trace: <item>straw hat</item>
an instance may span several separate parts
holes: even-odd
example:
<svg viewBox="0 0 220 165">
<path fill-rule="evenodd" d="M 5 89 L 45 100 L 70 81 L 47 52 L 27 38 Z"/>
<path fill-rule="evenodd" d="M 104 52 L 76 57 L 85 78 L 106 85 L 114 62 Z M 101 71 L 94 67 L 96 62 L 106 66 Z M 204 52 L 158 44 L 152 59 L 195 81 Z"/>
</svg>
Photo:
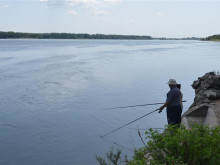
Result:
<svg viewBox="0 0 220 165">
<path fill-rule="evenodd" d="M 177 83 L 175 79 L 169 79 L 169 82 L 167 84 L 173 85 L 177 85 Z"/>
</svg>

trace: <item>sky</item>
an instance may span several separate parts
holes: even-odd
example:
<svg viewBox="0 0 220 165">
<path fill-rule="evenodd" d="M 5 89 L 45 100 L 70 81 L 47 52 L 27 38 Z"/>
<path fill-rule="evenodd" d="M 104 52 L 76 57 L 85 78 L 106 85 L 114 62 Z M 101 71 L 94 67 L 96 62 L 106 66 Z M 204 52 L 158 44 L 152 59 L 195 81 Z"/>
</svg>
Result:
<svg viewBox="0 0 220 165">
<path fill-rule="evenodd" d="M 111 34 L 134 35 L 148 35 L 154 37 L 205 37 L 216 34 L 220 34 L 220 0 L 149 0 L 0 0 L 0 31 L 28 32 L 47 33 L 51 32 L 66 33 Z"/>
</svg>

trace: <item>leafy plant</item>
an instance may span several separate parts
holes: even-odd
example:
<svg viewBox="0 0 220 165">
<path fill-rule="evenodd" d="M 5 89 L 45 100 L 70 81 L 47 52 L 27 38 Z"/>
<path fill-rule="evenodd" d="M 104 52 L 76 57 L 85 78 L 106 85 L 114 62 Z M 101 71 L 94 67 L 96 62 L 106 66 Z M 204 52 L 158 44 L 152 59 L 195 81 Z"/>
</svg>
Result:
<svg viewBox="0 0 220 165">
<path fill-rule="evenodd" d="M 144 157 L 146 153 L 146 147 L 142 147 L 144 148 L 140 148 L 139 150 L 135 150 L 134 153 L 134 155 L 133 160 L 127 163 L 129 165 L 145 165 L 146 163 L 146 158 Z"/>
<path fill-rule="evenodd" d="M 135 153 L 134 159 L 128 163 L 131 163 L 128 165 L 135 165 L 139 164 L 140 165 L 148 163 L 154 165 L 160 164 L 175 165 L 215 165 L 220 164 L 220 127 L 210 128 L 206 126 L 194 125 L 191 130 L 187 130 L 183 125 L 179 128 L 172 126 L 168 126 L 163 134 L 160 133 L 156 130 L 150 129 L 146 131 L 147 139 L 150 139 L 147 144 L 147 148 L 144 150 L 142 149 Z M 144 163 L 144 156 L 148 153 L 150 156 L 150 158 L 146 158 Z"/>
<path fill-rule="evenodd" d="M 147 146 L 134 151 L 134 155 L 133 160 L 127 162 L 127 165 L 144 165 L 148 164 L 153 165 L 206 165 L 216 165 L 220 164 L 220 126 L 211 128 L 207 126 L 199 125 L 195 125 L 189 130 L 183 126 L 177 127 L 168 125 L 163 133 L 161 133 L 157 130 L 150 129 L 147 131 L 145 133 L 148 140 Z M 97 155 L 96 158 L 100 165 L 110 165 L 110 164 L 117 165 L 121 163 L 121 151 L 117 150 L 115 154 L 113 147 L 110 152 L 106 154 L 109 162 L 109 164 L 102 158 Z"/>
<path fill-rule="evenodd" d="M 109 162 L 109 164 L 117 165 L 120 164 L 121 156 L 121 150 L 117 149 L 115 153 L 114 152 L 114 148 L 110 148 L 112 149 L 107 153 L 106 154 L 107 158 Z M 107 165 L 107 163 L 104 158 L 100 157 L 101 156 L 96 156 L 96 158 L 100 165 Z"/>
<path fill-rule="evenodd" d="M 101 165 L 107 165 L 106 161 L 104 161 L 106 160 L 101 157 L 96 155 L 96 159 L 99 163 Z"/>
</svg>

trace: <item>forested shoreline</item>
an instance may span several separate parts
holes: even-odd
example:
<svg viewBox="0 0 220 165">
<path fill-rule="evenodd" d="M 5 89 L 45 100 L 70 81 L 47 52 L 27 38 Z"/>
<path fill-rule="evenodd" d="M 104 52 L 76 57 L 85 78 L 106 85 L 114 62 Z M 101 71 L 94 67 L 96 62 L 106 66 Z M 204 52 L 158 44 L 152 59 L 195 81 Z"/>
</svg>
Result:
<svg viewBox="0 0 220 165">
<path fill-rule="evenodd" d="M 104 34 L 95 34 L 79 33 L 81 34 L 73 33 L 31 33 L 15 32 L 11 31 L 7 32 L 0 31 L 0 39 L 110 39 L 129 40 L 194 40 L 213 41 L 220 41 L 220 33 L 219 35 L 215 35 L 209 36 L 205 38 L 192 37 L 180 38 L 165 38 L 167 37 L 154 38 L 150 36 L 138 35 L 128 35 Z"/>
<path fill-rule="evenodd" d="M 96 34 L 84 34 L 66 33 L 30 33 L 12 32 L 0 32 L 0 39 L 123 39 L 130 40 L 128 39 L 137 40 L 150 40 L 154 39 L 150 36 L 146 36 L 130 35 L 114 35 Z"/>
<path fill-rule="evenodd" d="M 220 41 L 220 34 L 216 35 L 213 35 L 208 37 L 202 40 L 213 41 Z"/>
</svg>

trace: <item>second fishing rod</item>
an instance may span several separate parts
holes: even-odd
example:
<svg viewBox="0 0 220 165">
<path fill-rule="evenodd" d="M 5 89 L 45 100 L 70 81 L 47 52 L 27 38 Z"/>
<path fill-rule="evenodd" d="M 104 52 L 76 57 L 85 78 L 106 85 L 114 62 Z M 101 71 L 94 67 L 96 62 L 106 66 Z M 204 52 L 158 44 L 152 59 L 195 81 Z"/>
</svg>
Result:
<svg viewBox="0 0 220 165">
<path fill-rule="evenodd" d="M 134 122 L 139 120 L 157 111 L 159 111 L 160 114 L 162 111 L 163 110 L 157 109 L 156 109 L 152 111 L 134 120 L 116 129 L 102 136 L 99 137 L 103 138 L 108 135 L 116 131 L 117 131 L 122 128 L 133 123 Z M 122 107 L 108 108 L 109 109 L 114 109 L 123 108 L 132 107 L 141 106 L 145 106 L 149 104 L 144 104 L 142 105 L 138 105 L 128 106 Z M 157 104 L 161 104 L 161 103 L 154 103 Z M 187 101 L 183 101 L 181 102 L 185 102 Z M 162 105 L 163 104 L 165 103 L 162 103 Z"/>
<path fill-rule="evenodd" d="M 130 108 L 138 107 L 147 106 L 154 105 L 165 104 L 163 103 L 149 103 L 145 104 L 133 105 L 125 106 L 115 107 L 100 109 L 103 110 L 110 110 L 117 109 Z M 186 102 L 186 100 L 181 101 L 184 102 Z"/>
</svg>

